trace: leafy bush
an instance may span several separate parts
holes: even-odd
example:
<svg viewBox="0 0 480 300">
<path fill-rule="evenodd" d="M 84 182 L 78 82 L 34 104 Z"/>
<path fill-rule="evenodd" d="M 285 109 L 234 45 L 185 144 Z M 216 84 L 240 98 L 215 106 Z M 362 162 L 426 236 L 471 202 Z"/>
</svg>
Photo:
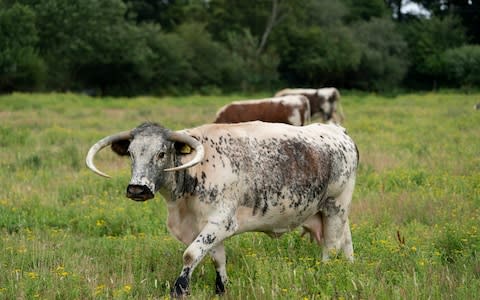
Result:
<svg viewBox="0 0 480 300">
<path fill-rule="evenodd" d="M 318 27 L 300 28 L 291 29 L 287 32 L 284 41 L 291 41 L 278 46 L 281 59 L 279 68 L 283 78 L 290 82 L 304 86 L 323 86 L 329 84 L 338 83 L 342 81 L 348 73 L 357 68 L 360 62 L 360 55 L 359 46 L 355 40 L 352 31 L 346 27 L 339 26 L 337 27 L 329 27 L 322 29 Z"/>
<path fill-rule="evenodd" d="M 371 21 L 360 23 L 355 26 L 355 35 L 361 46 L 361 61 L 352 83 L 352 87 L 370 90 L 382 91 L 389 90 L 399 85 L 407 71 L 408 61 L 405 55 L 407 49 L 407 45 L 400 34 L 396 30 L 395 24 L 391 20 L 383 19 L 372 19 Z"/>
<path fill-rule="evenodd" d="M 471 86 L 480 85 L 480 45 L 469 45 L 447 50 L 443 55 L 443 66 L 445 74 L 456 83 L 462 86 Z"/>
<path fill-rule="evenodd" d="M 151 75 L 147 67 L 150 50 L 145 44 L 152 31 L 136 25 L 124 19 L 128 7 L 120 0 L 97 1 L 91 0 L 84 0 L 73 2 L 68 2 L 57 0 L 48 0 L 37 3 L 34 7 L 38 13 L 37 24 L 40 34 L 40 48 L 49 66 L 49 83 L 51 88 L 70 89 L 96 88 L 103 92 L 116 93 L 120 91 L 133 93 L 138 87 L 138 83 L 143 81 Z"/>
<path fill-rule="evenodd" d="M 151 49 L 152 53 L 149 64 L 153 74 L 148 84 L 149 88 L 158 94 L 183 94 L 191 92 L 190 79 L 193 71 L 188 59 L 192 54 L 185 40 L 175 33 L 159 33 L 151 35 L 147 42 L 148 47 Z M 186 91 L 172 90 L 175 88 Z"/>
<path fill-rule="evenodd" d="M 43 79 L 45 68 L 44 62 L 38 55 L 36 51 L 36 46 L 38 39 L 37 30 L 35 26 L 35 14 L 32 9 L 26 6 L 17 3 L 9 8 L 0 10 L 0 50 L 0 91 L 23 90 L 30 90 L 40 85 Z"/>
<path fill-rule="evenodd" d="M 347 21 L 369 20 L 372 18 L 379 18 L 384 16 L 388 14 L 388 10 L 387 6 L 383 0 L 344 0 L 345 3 L 349 8 L 350 13 L 347 17 Z"/>
<path fill-rule="evenodd" d="M 454 17 L 449 16 L 444 18 L 434 17 L 430 19 L 421 19 L 414 22 L 405 27 L 404 36 L 408 44 L 412 66 L 410 80 L 411 85 L 418 81 L 426 82 L 430 81 L 435 89 L 438 81 L 443 81 L 445 76 L 443 72 L 442 59 L 443 52 L 448 49 L 455 48 L 466 43 L 465 29 L 461 25 L 460 20 Z"/>
<path fill-rule="evenodd" d="M 190 63 L 192 70 L 190 81 L 195 90 L 207 86 L 215 86 L 220 87 L 227 86 L 231 87 L 238 83 L 240 79 L 237 69 L 238 63 L 225 47 L 221 44 L 212 40 L 211 36 L 205 29 L 204 24 L 196 23 L 191 22 L 180 25 L 177 32 L 184 41 L 191 52 L 187 54 L 186 60 Z"/>
<path fill-rule="evenodd" d="M 257 40 L 247 29 L 243 34 L 239 34 L 232 32 L 229 33 L 228 38 L 228 44 L 230 48 L 232 59 L 236 60 L 237 71 L 239 76 L 241 77 L 241 85 L 243 91 L 258 89 L 263 90 L 270 88 L 278 81 L 278 77 L 277 68 L 279 63 L 279 59 L 274 49 L 268 49 L 260 54 Z"/>
</svg>

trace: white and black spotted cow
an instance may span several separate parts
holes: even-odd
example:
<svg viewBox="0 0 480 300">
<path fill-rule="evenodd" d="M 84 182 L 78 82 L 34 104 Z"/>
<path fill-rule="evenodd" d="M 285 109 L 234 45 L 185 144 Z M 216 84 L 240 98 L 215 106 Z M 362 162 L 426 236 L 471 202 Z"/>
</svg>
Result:
<svg viewBox="0 0 480 300">
<path fill-rule="evenodd" d="M 127 197 L 141 201 L 152 199 L 158 190 L 166 199 L 168 210 L 168 227 L 173 235 L 188 246 L 183 255 L 183 268 L 172 289 L 172 294 L 176 296 L 187 293 L 191 273 L 207 253 L 213 258 L 217 273 L 216 292 L 223 294 L 227 280 L 224 240 L 236 234 L 252 231 L 264 232 L 274 237 L 301 226 L 316 240 L 323 245 L 323 258 L 327 260 L 330 250 L 342 249 L 348 259 L 353 260 L 353 249 L 348 217 L 358 162 L 358 152 L 355 144 L 342 127 L 336 125 L 314 124 L 302 127 L 256 121 L 236 124 L 212 124 L 181 131 L 172 131 L 153 123 L 145 123 L 132 130 L 112 135 L 100 140 L 90 148 L 86 160 L 87 166 L 99 175 L 108 176 L 97 169 L 93 162 L 95 154 L 108 145 L 119 155 L 130 155 L 132 163 L 131 179 L 126 192 Z"/>
<path fill-rule="evenodd" d="M 341 111 L 340 100 L 340 93 L 335 87 L 328 87 L 326 88 L 315 89 L 301 88 L 288 88 L 278 91 L 275 95 L 275 97 L 280 97 L 290 95 L 302 95 L 308 98 L 310 105 L 311 116 L 320 115 L 324 123 L 331 123 L 342 124 L 344 117 Z"/>
<path fill-rule="evenodd" d="M 308 99 L 302 95 L 287 95 L 289 96 L 251 100 L 242 100 L 233 102 L 224 106 L 218 110 L 214 123 L 235 123 L 253 121 L 257 120 L 266 122 L 277 123 L 282 123 L 299 126 L 302 126 L 310 122 L 310 104 Z"/>
</svg>

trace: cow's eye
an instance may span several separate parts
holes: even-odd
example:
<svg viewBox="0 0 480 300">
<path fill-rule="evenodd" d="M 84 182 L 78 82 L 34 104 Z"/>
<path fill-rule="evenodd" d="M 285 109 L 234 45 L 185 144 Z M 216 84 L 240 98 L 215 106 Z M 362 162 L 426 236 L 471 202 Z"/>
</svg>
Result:
<svg viewBox="0 0 480 300">
<path fill-rule="evenodd" d="M 156 158 L 157 156 L 157 160 L 163 159 L 165 155 L 165 152 L 158 152 Z"/>
</svg>

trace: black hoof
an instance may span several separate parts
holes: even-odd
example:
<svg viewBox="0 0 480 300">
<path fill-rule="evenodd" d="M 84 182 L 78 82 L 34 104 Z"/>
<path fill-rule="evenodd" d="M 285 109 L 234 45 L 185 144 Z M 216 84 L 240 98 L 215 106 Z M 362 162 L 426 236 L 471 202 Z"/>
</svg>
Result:
<svg viewBox="0 0 480 300">
<path fill-rule="evenodd" d="M 218 295 L 223 295 L 225 292 L 225 287 L 221 279 L 221 277 L 219 273 L 217 272 L 216 276 L 215 289 L 215 293 Z"/>
<path fill-rule="evenodd" d="M 188 279 L 185 277 L 179 277 L 175 282 L 174 286 L 171 290 L 171 297 L 175 298 L 179 298 L 187 296 L 189 294 L 188 289 Z"/>
</svg>

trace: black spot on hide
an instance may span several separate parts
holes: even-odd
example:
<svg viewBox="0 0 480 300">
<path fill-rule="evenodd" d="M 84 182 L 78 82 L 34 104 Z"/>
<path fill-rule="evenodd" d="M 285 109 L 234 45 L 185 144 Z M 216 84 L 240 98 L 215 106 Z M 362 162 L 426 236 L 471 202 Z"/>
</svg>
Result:
<svg viewBox="0 0 480 300">
<path fill-rule="evenodd" d="M 193 177 L 185 170 L 183 170 L 175 173 L 176 179 L 176 188 L 175 193 L 177 197 L 184 196 L 182 195 L 188 194 L 192 195 L 195 193 L 197 185 L 198 185 L 198 181 L 197 177 Z"/>
<path fill-rule="evenodd" d="M 233 228 L 234 223 L 232 218 L 229 218 L 226 224 L 225 229 L 227 232 L 232 230 Z"/>
<path fill-rule="evenodd" d="M 216 240 L 216 236 L 212 234 L 207 234 L 207 235 L 202 237 L 202 240 L 203 244 L 211 244 Z"/>
<path fill-rule="evenodd" d="M 345 210 L 340 208 L 342 207 L 338 205 L 337 206 L 335 199 L 331 197 L 327 197 L 323 202 L 322 209 L 327 217 L 333 216 L 339 214 L 339 213 L 341 210 L 344 214 Z"/>
<path fill-rule="evenodd" d="M 217 198 L 219 191 L 218 193 L 218 188 L 216 187 L 212 187 L 214 188 L 209 189 L 208 196 L 209 194 L 209 199 L 211 203 L 215 202 Z"/>
</svg>

